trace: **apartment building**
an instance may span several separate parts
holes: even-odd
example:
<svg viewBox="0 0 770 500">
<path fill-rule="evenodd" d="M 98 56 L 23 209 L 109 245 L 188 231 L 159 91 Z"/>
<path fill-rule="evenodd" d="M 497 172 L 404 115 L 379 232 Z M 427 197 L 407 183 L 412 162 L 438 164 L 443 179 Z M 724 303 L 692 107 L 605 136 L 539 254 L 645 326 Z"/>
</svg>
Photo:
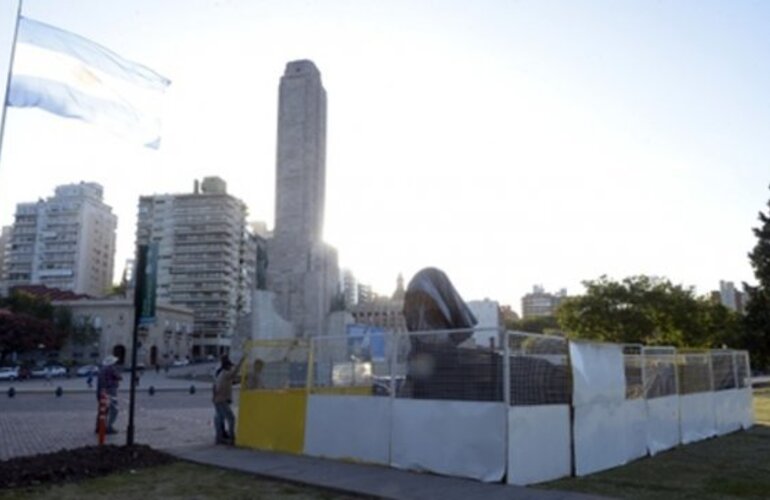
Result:
<svg viewBox="0 0 770 500">
<path fill-rule="evenodd" d="M 34 202 L 17 204 L 14 222 L 5 254 L 5 289 L 20 285 L 41 285 L 96 297 L 107 295 L 112 284 L 117 220 L 110 207 L 103 202 L 103 187 L 97 183 L 81 182 L 57 187 L 54 196 Z"/>
</svg>

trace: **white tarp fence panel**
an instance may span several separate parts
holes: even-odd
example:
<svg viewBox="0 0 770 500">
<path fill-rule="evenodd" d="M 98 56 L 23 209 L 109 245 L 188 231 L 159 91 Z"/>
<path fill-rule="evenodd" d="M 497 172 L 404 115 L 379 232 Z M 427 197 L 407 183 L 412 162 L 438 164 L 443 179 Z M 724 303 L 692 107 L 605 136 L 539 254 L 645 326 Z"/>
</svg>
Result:
<svg viewBox="0 0 770 500">
<path fill-rule="evenodd" d="M 733 354 L 739 395 L 737 401 L 739 408 L 739 420 L 743 428 L 747 429 L 754 425 L 753 399 L 750 363 L 748 352 L 737 352 Z"/>
<path fill-rule="evenodd" d="M 678 395 L 672 395 L 646 400 L 647 414 L 647 447 L 651 455 L 670 449 L 676 446 L 680 443 L 680 421 L 679 408 L 680 404 Z"/>
<path fill-rule="evenodd" d="M 743 415 L 742 408 L 744 400 L 738 389 L 721 390 L 714 393 L 714 398 L 717 428 L 717 434 L 722 435 L 736 431 L 742 428 Z"/>
<path fill-rule="evenodd" d="M 577 407 L 598 402 L 619 402 L 625 400 L 625 382 L 623 353 L 622 346 L 614 344 L 605 344 L 570 341 L 569 346 L 573 377 L 573 405 Z"/>
<path fill-rule="evenodd" d="M 563 351 L 555 348 L 558 339 L 517 337 L 506 348 L 516 347 L 508 365 L 499 361 L 509 357 L 490 350 L 457 351 L 464 356 L 456 358 L 425 340 L 418 353 L 409 337 L 385 337 L 385 356 L 360 355 L 367 346 L 344 339 L 316 340 L 312 390 L 308 400 L 305 434 L 305 454 L 391 465 L 398 468 L 425 471 L 486 481 L 500 481 L 506 473 L 508 484 L 526 485 L 568 476 L 574 459 L 575 474 L 581 476 L 619 466 L 646 455 L 753 425 L 753 417 L 747 353 L 725 350 L 678 354 L 671 348 L 649 348 L 577 341 L 568 343 L 570 366 Z M 442 377 L 425 378 L 426 368 L 441 369 Z M 573 418 L 570 422 L 569 375 L 571 370 Z M 364 395 L 368 389 L 382 396 Z M 337 367 L 353 367 L 344 373 Z"/>
<path fill-rule="evenodd" d="M 492 482 L 501 480 L 505 471 L 507 444 L 505 438 L 507 413 L 505 402 L 452 401 L 395 399 L 393 403 L 393 419 L 391 465 L 402 469 L 419 470 Z"/>
<path fill-rule="evenodd" d="M 716 423 L 716 418 L 713 392 L 699 392 L 701 393 L 686 394 L 680 395 L 680 418 L 681 440 L 682 444 L 687 444 L 709 438 L 713 437 L 717 434 Z"/>
<path fill-rule="evenodd" d="M 743 429 L 747 430 L 754 425 L 754 419 L 753 398 L 752 389 L 750 388 L 743 388 L 738 390 L 739 420 Z"/>
<path fill-rule="evenodd" d="M 575 407 L 573 424 L 575 472 L 577 476 L 582 476 L 624 464 L 628 461 L 629 447 L 627 442 L 626 407 L 624 402 L 601 402 L 583 406 Z"/>
<path fill-rule="evenodd" d="M 627 462 L 631 447 L 627 436 L 629 428 L 627 420 L 626 389 L 624 369 L 623 347 L 619 345 L 570 341 L 569 348 L 573 376 L 574 436 L 575 473 L 580 476 L 621 465 Z"/>
<path fill-rule="evenodd" d="M 680 443 L 680 431 L 678 361 L 676 348 L 663 346 L 665 347 L 643 347 L 642 351 L 644 396 L 647 415 L 647 449 L 651 455 L 673 448 Z"/>
<path fill-rule="evenodd" d="M 350 459 L 370 463 L 389 464 L 391 414 L 391 398 L 386 397 L 332 395 L 311 394 L 308 399 L 305 435 L 305 454 L 336 459 Z"/>
<path fill-rule="evenodd" d="M 623 403 L 623 407 L 625 422 L 625 461 L 628 462 L 646 456 L 648 452 L 647 432 L 648 422 L 645 401 L 639 397 L 638 399 L 628 399 Z"/>
<path fill-rule="evenodd" d="M 527 485 L 569 476 L 571 471 L 570 422 L 569 405 L 536 405 L 534 406 L 510 406 L 508 413 L 509 431 L 507 484 Z"/>
</svg>

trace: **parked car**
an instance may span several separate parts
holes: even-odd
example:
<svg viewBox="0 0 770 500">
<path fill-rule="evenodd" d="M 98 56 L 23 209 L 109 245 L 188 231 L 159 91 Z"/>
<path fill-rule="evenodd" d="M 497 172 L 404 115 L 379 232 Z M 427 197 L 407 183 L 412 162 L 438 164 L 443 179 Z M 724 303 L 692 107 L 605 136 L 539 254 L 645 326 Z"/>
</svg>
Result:
<svg viewBox="0 0 770 500">
<path fill-rule="evenodd" d="M 19 379 L 19 367 L 0 367 L 0 380 L 9 380 L 11 381 Z"/>
<path fill-rule="evenodd" d="M 61 377 L 67 375 L 67 370 L 64 366 L 52 364 L 53 365 L 49 365 L 32 369 L 31 374 L 34 377 Z"/>
<path fill-rule="evenodd" d="M 179 367 L 188 366 L 190 363 L 189 359 L 185 358 L 181 358 L 183 359 L 176 359 L 172 362 L 172 366 L 177 367 Z"/>
<path fill-rule="evenodd" d="M 90 375 L 97 375 L 99 371 L 99 366 L 91 364 L 89 365 L 85 365 L 78 368 L 76 372 L 77 376 L 84 377 Z"/>
<path fill-rule="evenodd" d="M 372 376 L 373 390 L 373 394 L 377 396 L 390 396 L 392 384 L 391 377 L 387 376 Z M 395 388 L 397 395 L 405 383 L 405 376 L 397 376 L 392 379 L 395 383 Z"/>
</svg>

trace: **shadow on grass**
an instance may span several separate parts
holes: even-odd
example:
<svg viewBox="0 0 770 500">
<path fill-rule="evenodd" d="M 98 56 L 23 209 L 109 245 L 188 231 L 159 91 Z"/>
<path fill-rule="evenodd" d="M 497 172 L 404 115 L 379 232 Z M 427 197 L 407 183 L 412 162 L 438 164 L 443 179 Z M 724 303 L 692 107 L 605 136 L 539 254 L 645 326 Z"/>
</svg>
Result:
<svg viewBox="0 0 770 500">
<path fill-rule="evenodd" d="M 60 485 L 4 490 L 0 489 L 0 500 L 84 500 L 108 498 L 112 500 L 145 499 L 210 499 L 214 500 L 249 499 L 255 498 L 264 499 L 323 500 L 352 500 L 357 497 L 337 494 L 329 491 L 262 479 L 252 475 L 184 462 L 177 462 L 172 464 L 115 474 L 98 478 Z"/>
</svg>

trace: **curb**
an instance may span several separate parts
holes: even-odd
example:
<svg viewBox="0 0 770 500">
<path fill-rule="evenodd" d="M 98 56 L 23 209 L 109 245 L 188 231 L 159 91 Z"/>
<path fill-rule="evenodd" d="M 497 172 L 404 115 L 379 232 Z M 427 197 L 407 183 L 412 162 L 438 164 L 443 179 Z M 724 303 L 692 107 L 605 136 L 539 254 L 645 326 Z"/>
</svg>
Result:
<svg viewBox="0 0 770 500">
<path fill-rule="evenodd" d="M 9 386 L 0 390 L 0 397 L 7 396 L 8 390 L 13 387 L 15 396 L 26 394 L 29 395 L 55 395 L 59 386 L 51 386 L 44 388 L 20 388 L 15 386 Z M 195 393 L 205 389 L 205 386 L 202 387 L 198 385 L 193 384 L 183 387 L 153 387 L 156 394 L 160 392 L 180 392 L 189 393 L 191 386 L 195 387 Z M 62 386 L 62 395 L 65 396 L 69 394 L 95 394 L 95 388 L 90 389 L 86 388 L 68 389 Z M 144 393 L 148 394 L 150 386 L 136 387 L 136 394 Z M 126 388 L 121 388 L 117 392 L 126 394 L 130 393 L 130 389 Z M 235 393 L 238 389 L 234 387 L 233 392 Z"/>
<path fill-rule="evenodd" d="M 14 386 L 16 396 L 23 394 L 54 394 L 59 386 L 50 387 L 42 389 L 35 388 L 33 389 L 20 389 Z M 185 387 L 155 387 L 154 389 L 155 393 L 162 392 L 190 392 L 190 386 Z M 95 393 L 95 389 L 69 389 L 62 387 L 63 395 L 72 394 L 91 394 Z M 144 387 L 142 388 L 137 388 L 136 393 L 149 393 L 149 387 Z M 117 392 L 129 394 L 130 390 L 128 389 L 121 389 Z M 196 386 L 196 393 L 201 387 Z M 7 392 L 8 388 L 1 392 Z"/>
</svg>

